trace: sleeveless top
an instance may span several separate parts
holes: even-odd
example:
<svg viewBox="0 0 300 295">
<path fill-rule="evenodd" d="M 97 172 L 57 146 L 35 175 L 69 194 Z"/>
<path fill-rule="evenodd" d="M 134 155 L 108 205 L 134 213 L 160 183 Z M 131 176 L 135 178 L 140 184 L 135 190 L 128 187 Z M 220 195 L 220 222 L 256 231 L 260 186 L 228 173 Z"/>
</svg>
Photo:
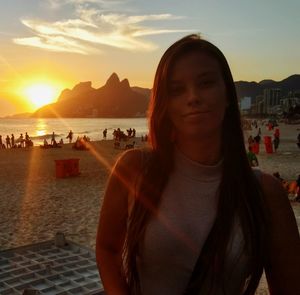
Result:
<svg viewBox="0 0 300 295">
<path fill-rule="evenodd" d="M 220 184 L 222 175 L 222 161 L 213 166 L 202 165 L 189 159 L 178 150 L 175 150 L 174 157 L 175 162 L 174 169 L 162 194 L 158 215 L 151 218 L 147 227 L 144 240 L 140 245 L 141 253 L 137 260 L 137 265 L 142 295 L 177 295 L 184 293 L 200 253 L 216 218 Z M 226 287 L 226 294 L 236 295 L 242 292 L 247 277 L 249 260 L 242 251 L 244 246 L 241 228 L 237 221 L 229 245 L 226 260 L 228 267 L 228 283 Z M 206 294 L 204 285 L 200 294 Z M 223 295 L 222 289 L 215 295 Z"/>
</svg>

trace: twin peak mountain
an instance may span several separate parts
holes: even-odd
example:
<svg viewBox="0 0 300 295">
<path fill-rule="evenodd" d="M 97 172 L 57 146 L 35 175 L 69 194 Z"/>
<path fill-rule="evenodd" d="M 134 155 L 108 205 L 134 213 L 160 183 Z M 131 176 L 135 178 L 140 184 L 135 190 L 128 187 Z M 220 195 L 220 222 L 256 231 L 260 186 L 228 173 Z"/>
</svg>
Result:
<svg viewBox="0 0 300 295">
<path fill-rule="evenodd" d="M 91 82 L 82 82 L 76 85 L 72 90 L 68 89 L 63 90 L 56 103 L 47 105 L 37 110 L 32 116 L 35 117 L 51 117 L 82 118 L 88 117 L 115 118 L 145 117 L 147 111 L 151 90 L 147 88 L 134 87 L 130 87 L 129 81 L 125 79 L 121 81 L 115 72 L 109 78 L 104 86 L 97 89 L 93 88 Z M 283 96 L 287 95 L 292 91 L 300 92 L 300 75 L 292 75 L 287 78 L 278 82 L 271 80 L 264 80 L 260 82 L 251 82 L 241 81 L 235 82 L 238 98 L 240 99 L 245 96 L 249 96 L 254 98 L 258 95 L 262 95 L 265 88 L 280 88 Z"/>
<path fill-rule="evenodd" d="M 134 87 L 130 87 L 128 79 L 120 80 L 117 74 L 113 73 L 106 82 L 105 85 L 97 89 L 93 88 L 91 81 L 78 83 L 72 90 L 66 89 L 62 91 L 56 103 L 51 104 L 44 106 L 36 111 L 33 115 L 33 117 L 63 117 L 67 118 L 98 117 L 125 118 L 128 117 L 144 117 L 146 114 L 151 90 L 146 88 Z"/>
</svg>

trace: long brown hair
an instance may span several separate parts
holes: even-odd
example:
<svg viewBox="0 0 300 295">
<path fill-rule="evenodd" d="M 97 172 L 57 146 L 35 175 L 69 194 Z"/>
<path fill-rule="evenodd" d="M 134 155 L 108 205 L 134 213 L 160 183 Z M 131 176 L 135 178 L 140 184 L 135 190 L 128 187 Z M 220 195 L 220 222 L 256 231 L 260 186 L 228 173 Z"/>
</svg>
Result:
<svg viewBox="0 0 300 295">
<path fill-rule="evenodd" d="M 203 278 L 209 278 L 211 287 L 211 294 L 213 294 L 216 283 L 225 285 L 225 278 L 224 273 L 226 253 L 235 218 L 239 218 L 245 242 L 247 254 L 251 257 L 251 270 L 247 286 L 244 291 L 243 295 L 254 294 L 260 279 L 263 267 L 264 247 L 264 238 L 266 234 L 266 223 L 264 203 L 260 186 L 249 165 L 246 153 L 236 90 L 229 66 L 222 52 L 214 45 L 196 35 L 190 35 L 181 39 L 168 48 L 160 60 L 155 76 L 149 108 L 149 128 L 150 142 L 152 150 L 148 157 L 143 171 L 142 180 L 136 193 L 136 201 L 132 213 L 129 218 L 129 224 L 126 242 L 124 248 L 124 260 L 125 274 L 132 294 L 139 294 L 139 280 L 137 268 L 137 259 L 140 254 L 140 243 L 143 239 L 147 225 L 151 217 L 156 215 L 162 193 L 172 168 L 173 150 L 173 145 L 171 141 L 171 123 L 167 115 L 168 87 L 168 80 L 172 68 L 178 58 L 192 51 L 198 51 L 207 53 L 218 61 L 226 87 L 229 104 L 226 110 L 223 123 L 222 135 L 223 173 L 219 189 L 220 193 L 217 216 L 214 226 L 214 237 L 211 241 L 203 267 L 205 271 Z"/>
</svg>

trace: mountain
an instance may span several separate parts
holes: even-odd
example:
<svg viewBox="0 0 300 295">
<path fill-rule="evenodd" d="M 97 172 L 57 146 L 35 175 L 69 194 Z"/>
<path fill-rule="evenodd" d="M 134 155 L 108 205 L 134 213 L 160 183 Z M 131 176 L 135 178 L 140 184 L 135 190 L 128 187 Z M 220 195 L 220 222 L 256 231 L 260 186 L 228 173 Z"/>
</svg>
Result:
<svg viewBox="0 0 300 295">
<path fill-rule="evenodd" d="M 238 98 L 243 98 L 241 97 L 249 96 L 254 98 L 258 95 L 262 95 L 265 88 L 280 88 L 281 90 L 282 96 L 287 96 L 290 91 L 295 91 L 300 90 L 300 75 L 293 75 L 283 80 L 278 82 L 271 80 L 263 80 L 257 83 L 258 82 L 253 82 L 239 81 L 235 82 Z"/>
<path fill-rule="evenodd" d="M 33 117 L 122 117 L 138 117 L 145 116 L 148 105 L 149 97 L 147 90 L 142 93 L 138 91 L 134 91 L 130 86 L 128 79 L 124 79 L 121 81 L 116 73 L 113 73 L 106 82 L 105 85 L 97 89 L 93 88 L 90 81 L 77 84 L 73 89 L 67 89 L 63 90 L 59 97 L 57 102 L 43 107 L 37 110 L 33 115 Z"/>
<path fill-rule="evenodd" d="M 24 113 L 20 113 L 12 115 L 6 116 L 3 118 L 8 119 L 26 119 L 31 117 L 32 115 L 32 113 L 26 112 Z"/>
<path fill-rule="evenodd" d="M 137 86 L 133 86 L 135 87 L 132 87 L 132 91 L 133 90 L 138 93 L 143 94 L 145 96 L 150 98 L 151 93 L 151 89 L 138 87 Z"/>
</svg>

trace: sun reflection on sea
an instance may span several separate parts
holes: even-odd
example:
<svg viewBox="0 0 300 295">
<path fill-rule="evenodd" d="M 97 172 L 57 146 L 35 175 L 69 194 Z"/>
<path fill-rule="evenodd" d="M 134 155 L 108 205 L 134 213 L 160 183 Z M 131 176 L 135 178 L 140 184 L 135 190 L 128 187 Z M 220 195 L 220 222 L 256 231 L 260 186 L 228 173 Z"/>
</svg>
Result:
<svg viewBox="0 0 300 295">
<path fill-rule="evenodd" d="M 41 118 L 37 120 L 36 127 L 36 135 L 38 136 L 42 136 L 46 134 L 46 126 L 47 126 L 44 119 Z"/>
<path fill-rule="evenodd" d="M 38 136 L 42 136 L 46 134 L 46 130 L 36 130 L 36 135 Z"/>
</svg>

